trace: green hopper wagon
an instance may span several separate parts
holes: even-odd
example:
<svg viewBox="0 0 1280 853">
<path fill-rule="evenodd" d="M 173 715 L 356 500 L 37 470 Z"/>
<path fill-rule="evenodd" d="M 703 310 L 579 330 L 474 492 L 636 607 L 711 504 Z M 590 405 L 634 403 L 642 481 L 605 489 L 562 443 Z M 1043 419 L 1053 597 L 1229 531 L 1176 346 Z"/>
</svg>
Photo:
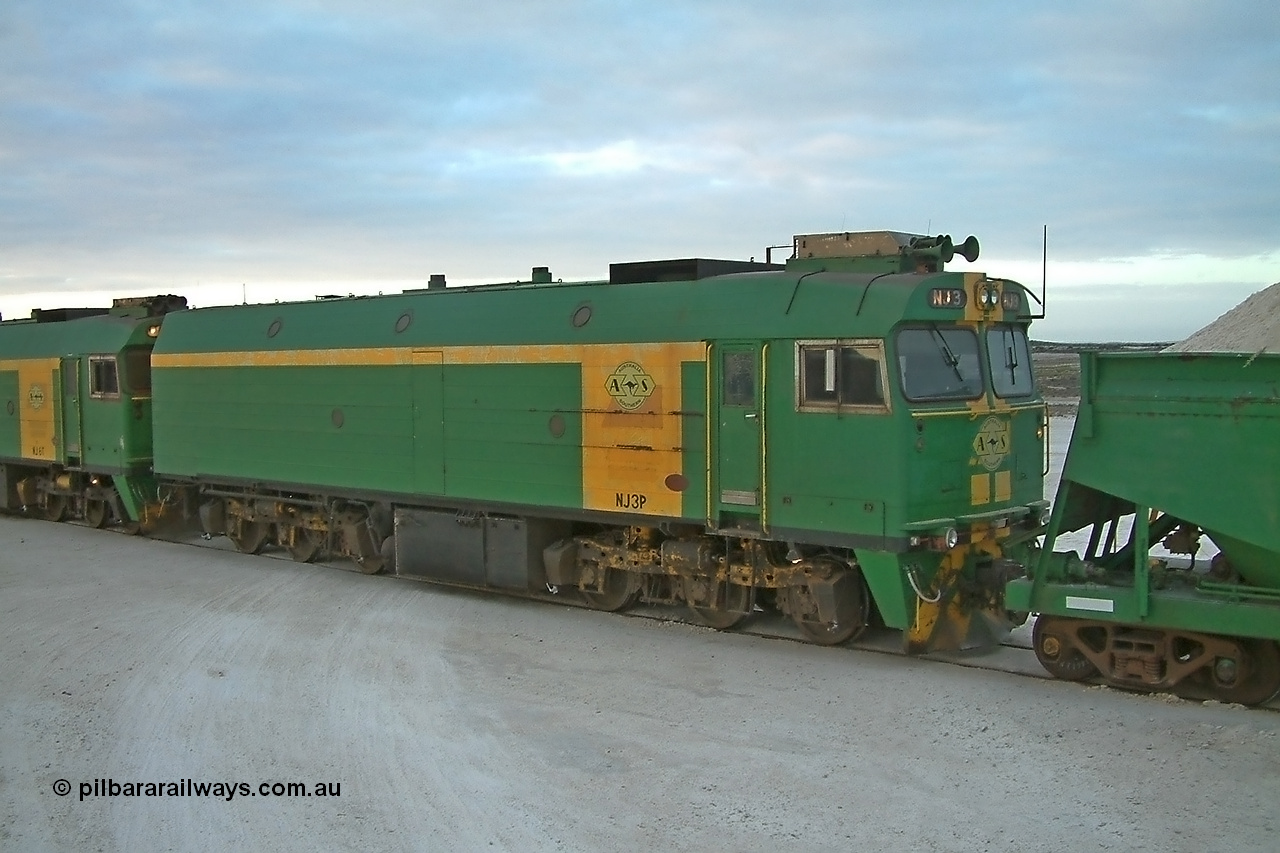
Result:
<svg viewBox="0 0 1280 853">
<path fill-rule="evenodd" d="M 1280 438 L 1280 354 L 1095 353 L 1083 355 L 1081 403 L 1064 470 L 1045 538 L 1045 548 L 1027 559 L 1030 575 L 1007 584 L 1007 606 L 1040 614 L 1032 637 L 1037 658 L 1054 676 L 1069 679 L 1100 677 L 1109 684 L 1249 704 L 1266 701 L 1280 689 Z M 1071 533 L 1082 543 L 1081 551 L 1053 549 Z"/>
</svg>

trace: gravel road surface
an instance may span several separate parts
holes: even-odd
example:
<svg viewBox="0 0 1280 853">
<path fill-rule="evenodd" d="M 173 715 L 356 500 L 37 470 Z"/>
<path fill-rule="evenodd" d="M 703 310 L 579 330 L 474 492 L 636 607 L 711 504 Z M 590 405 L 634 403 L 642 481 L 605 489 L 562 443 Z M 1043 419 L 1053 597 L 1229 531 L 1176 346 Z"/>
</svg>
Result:
<svg viewBox="0 0 1280 853">
<path fill-rule="evenodd" d="M 772 851 L 886 850 L 1029 851 L 1271 851 L 1280 850 L 1280 713 L 1149 697 L 852 649 L 831 649 L 543 604 L 17 518 L 0 517 L 0 850 L 81 850 Z M 229 802 L 224 796 L 92 796 L 95 778 L 121 783 L 246 783 Z M 262 783 L 339 784 L 339 797 L 263 796 Z"/>
</svg>

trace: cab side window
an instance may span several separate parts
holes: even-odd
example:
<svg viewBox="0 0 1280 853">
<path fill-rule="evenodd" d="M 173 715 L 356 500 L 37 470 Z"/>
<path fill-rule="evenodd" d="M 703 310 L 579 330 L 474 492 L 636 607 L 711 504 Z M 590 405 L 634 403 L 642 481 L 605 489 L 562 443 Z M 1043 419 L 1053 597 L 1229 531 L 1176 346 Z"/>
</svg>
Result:
<svg viewBox="0 0 1280 853">
<path fill-rule="evenodd" d="M 90 396 L 94 398 L 117 398 L 119 394 L 119 384 L 116 360 L 114 356 L 90 356 L 89 363 Z"/>
<path fill-rule="evenodd" d="M 851 408 L 866 411 L 887 411 L 883 347 L 880 342 L 814 341 L 797 343 L 797 373 L 798 409 L 819 411 Z"/>
</svg>

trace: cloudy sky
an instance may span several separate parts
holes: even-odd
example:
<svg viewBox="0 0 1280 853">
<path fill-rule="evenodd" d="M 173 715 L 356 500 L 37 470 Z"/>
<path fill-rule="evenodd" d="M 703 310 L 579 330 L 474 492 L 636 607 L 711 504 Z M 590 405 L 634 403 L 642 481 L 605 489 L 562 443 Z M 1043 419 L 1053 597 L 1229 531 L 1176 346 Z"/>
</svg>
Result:
<svg viewBox="0 0 1280 853">
<path fill-rule="evenodd" d="M 25 316 L 32 307 L 100 303 L 111 295 L 178 291 L 201 305 L 399 290 L 444 272 L 452 284 L 523 278 L 538 264 L 567 279 L 603 277 L 609 262 L 687 256 L 746 258 L 801 232 L 885 229 L 980 237 L 983 257 L 972 268 L 1040 286 L 1041 227 L 1049 225 L 1049 314 L 1035 336 L 1060 340 L 1177 339 L 1280 278 L 1280 9 L 1274 1 L 864 2 L 477 0 L 153 0 L 0 0 L 0 315 Z"/>
</svg>

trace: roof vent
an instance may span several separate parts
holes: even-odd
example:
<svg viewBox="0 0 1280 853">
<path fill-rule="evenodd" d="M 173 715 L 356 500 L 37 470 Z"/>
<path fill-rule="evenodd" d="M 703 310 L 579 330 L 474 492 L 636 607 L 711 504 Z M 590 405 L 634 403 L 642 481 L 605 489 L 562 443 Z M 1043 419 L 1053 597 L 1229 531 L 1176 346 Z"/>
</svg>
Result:
<svg viewBox="0 0 1280 853">
<path fill-rule="evenodd" d="M 431 274 L 428 281 L 428 290 L 442 289 L 446 288 L 446 278 L 444 274 Z"/>
</svg>

